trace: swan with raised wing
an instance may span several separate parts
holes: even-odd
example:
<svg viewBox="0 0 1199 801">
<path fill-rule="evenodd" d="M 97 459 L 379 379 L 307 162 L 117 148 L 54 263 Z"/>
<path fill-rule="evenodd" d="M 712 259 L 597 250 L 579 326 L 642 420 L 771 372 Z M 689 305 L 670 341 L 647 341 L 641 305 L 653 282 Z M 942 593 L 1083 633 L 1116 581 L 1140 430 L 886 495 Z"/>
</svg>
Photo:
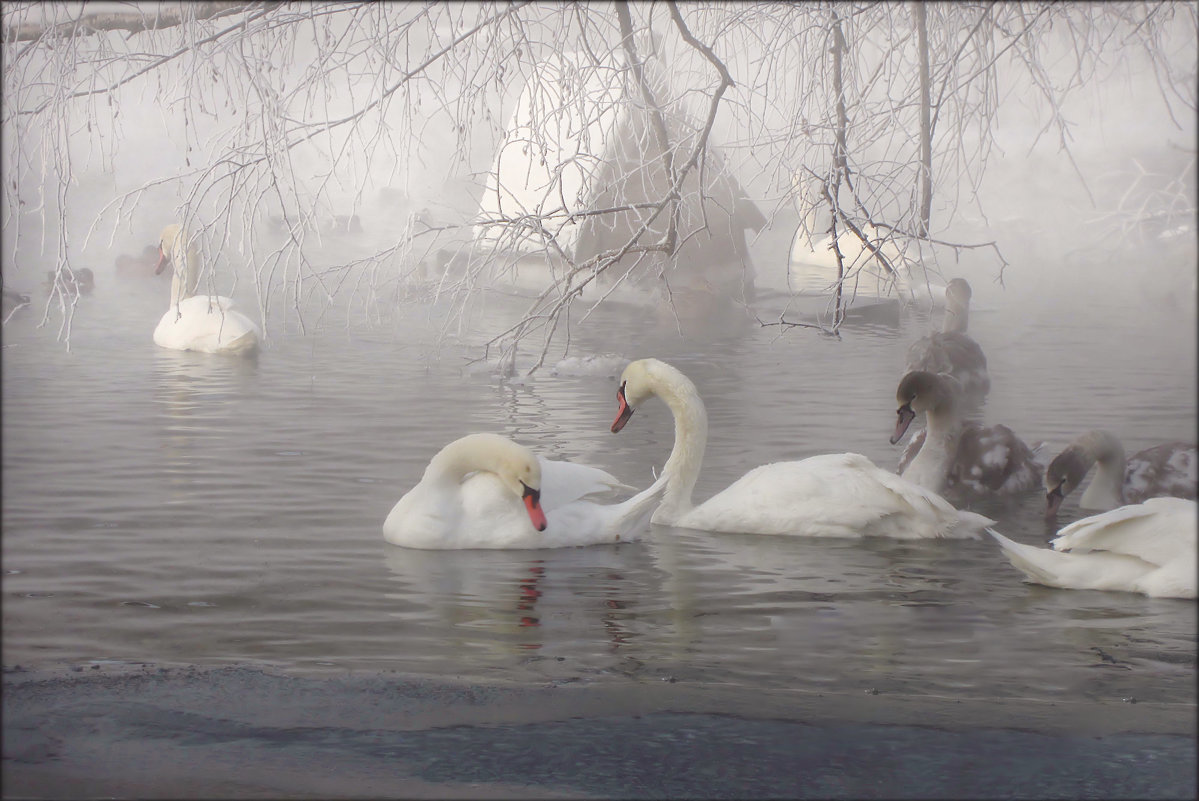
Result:
<svg viewBox="0 0 1199 801">
<path fill-rule="evenodd" d="M 675 367 L 655 359 L 643 359 L 630 363 L 622 374 L 618 391 L 618 412 L 611 431 L 621 431 L 638 405 L 654 395 L 662 399 L 674 414 L 675 445 L 659 477 L 669 480 L 665 495 L 653 518 L 654 523 L 703 530 L 762 534 L 847 537 L 878 536 L 907 539 L 975 536 L 994 521 L 973 513 L 959 511 L 941 497 L 875 465 L 864 456 L 850 453 L 820 455 L 797 461 L 778 462 L 754 468 L 717 495 L 696 507 L 690 499 L 702 464 L 708 433 L 707 412 L 694 384 Z"/>
<path fill-rule="evenodd" d="M 995 532 L 991 532 L 1012 564 L 1026 575 L 1026 581 L 1060 588 L 1133 592 L 1153 597 L 1196 598 L 1196 575 L 1197 507 L 1195 501 L 1169 497 L 1148 499 L 1142 504 L 1128 505 L 1076 521 L 1060 530 L 1050 549 L 1017 543 Z"/>
<path fill-rule="evenodd" d="M 1079 508 L 1104 510 L 1112 509 L 1126 503 L 1135 504 L 1154 497 L 1196 498 L 1197 468 L 1196 446 L 1190 443 L 1176 442 L 1165 443 L 1140 451 L 1127 460 L 1120 440 L 1110 432 L 1093 430 L 1080 435 L 1048 464 L 1044 476 L 1044 485 L 1047 495 L 1046 517 L 1054 517 L 1066 496 L 1080 485 L 1091 468 L 1095 466 L 1095 475 L 1080 498 Z"/>
<path fill-rule="evenodd" d="M 625 486 L 605 471 L 584 465 L 545 459 L 504 436 L 481 433 L 468 435 L 447 445 L 431 459 L 419 483 L 398 500 L 382 525 L 386 541 L 404 547 L 428 549 L 508 548 L 512 549 L 566 547 L 636 540 L 648 526 L 650 517 L 667 487 L 664 478 L 622 503 L 607 505 L 588 499 Z"/>
<path fill-rule="evenodd" d="M 1029 447 L 1006 425 L 987 426 L 963 420 L 964 392 L 959 381 L 949 374 L 914 371 L 904 375 L 897 388 L 897 424 L 890 443 L 897 444 L 919 412 L 925 412 L 927 428 L 912 438 L 902 455 L 899 466 L 901 476 L 936 493 L 958 488 L 980 495 L 1009 495 L 1039 487 L 1043 465 L 1036 459 L 1036 449 Z"/>
<path fill-rule="evenodd" d="M 920 338 L 909 347 L 906 360 L 906 370 L 950 374 L 961 383 L 967 402 L 979 404 L 989 391 L 991 383 L 985 355 L 976 341 L 968 335 L 969 309 L 972 292 L 968 282 L 961 278 L 953 278 L 946 288 L 944 317 L 941 330 Z"/>
<path fill-rule="evenodd" d="M 172 224 L 163 229 L 159 245 L 159 258 L 154 274 L 161 273 L 168 262 L 173 266 L 170 306 L 154 330 L 153 341 L 161 347 L 176 350 L 239 355 L 252 353 L 258 348 L 259 328 L 246 316 L 233 308 L 233 301 L 225 296 L 197 294 L 199 275 L 199 257 L 181 225 Z"/>
</svg>

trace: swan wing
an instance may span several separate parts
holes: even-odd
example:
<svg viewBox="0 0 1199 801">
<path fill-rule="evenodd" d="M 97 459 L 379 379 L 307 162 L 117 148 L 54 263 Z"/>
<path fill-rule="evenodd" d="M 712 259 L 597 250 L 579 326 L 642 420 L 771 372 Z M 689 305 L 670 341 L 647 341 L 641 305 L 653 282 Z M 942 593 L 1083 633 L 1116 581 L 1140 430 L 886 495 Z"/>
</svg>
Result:
<svg viewBox="0 0 1199 801">
<path fill-rule="evenodd" d="M 678 526 L 750 533 L 853 537 L 868 535 L 907 538 L 974 536 L 978 531 L 967 531 L 959 512 L 939 496 L 879 468 L 858 453 L 821 455 L 798 461 L 774 463 L 755 468 L 718 495 L 681 517 Z M 979 521 L 993 522 L 977 515 Z"/>
<path fill-rule="evenodd" d="M 986 427 L 976 423 L 966 423 L 959 438 L 955 461 L 956 480 L 972 491 L 981 494 L 990 493 L 1013 494 L 1041 487 L 1044 465 L 1038 461 L 1033 450 L 1008 427 L 1002 424 Z"/>
<path fill-rule="evenodd" d="M 547 512 L 583 498 L 600 495 L 606 495 L 621 489 L 632 489 L 603 469 L 565 461 L 552 460 L 538 456 L 542 471 L 541 500 L 542 506 Z"/>
<path fill-rule="evenodd" d="M 1137 503 L 1151 497 L 1170 496 L 1195 500 L 1199 465 L 1195 445 L 1179 442 L 1172 442 L 1145 449 L 1128 459 L 1125 472 L 1124 491 L 1126 500 L 1131 503 Z"/>
<path fill-rule="evenodd" d="M 639 540 L 649 527 L 651 517 L 658 506 L 667 487 L 665 478 L 660 477 L 652 486 L 620 504 L 603 505 L 584 500 L 576 501 L 547 513 L 548 525 L 545 534 L 549 546 L 558 547 L 634 541 Z"/>
<path fill-rule="evenodd" d="M 1063 528 L 1051 544 L 1058 551 L 1070 551 L 1076 553 L 1103 551 L 1135 557 L 1156 566 L 1164 566 L 1183 554 L 1188 554 L 1193 563 L 1196 551 L 1196 502 L 1169 497 L 1150 499 L 1141 504 L 1128 505 L 1079 520 Z"/>
<path fill-rule="evenodd" d="M 949 373 L 959 380 L 967 394 L 984 394 L 989 391 L 990 381 L 985 354 L 975 340 L 966 334 L 958 332 L 936 332 L 915 341 L 909 348 L 907 354 L 907 370 L 923 370 L 936 373 Z"/>
</svg>

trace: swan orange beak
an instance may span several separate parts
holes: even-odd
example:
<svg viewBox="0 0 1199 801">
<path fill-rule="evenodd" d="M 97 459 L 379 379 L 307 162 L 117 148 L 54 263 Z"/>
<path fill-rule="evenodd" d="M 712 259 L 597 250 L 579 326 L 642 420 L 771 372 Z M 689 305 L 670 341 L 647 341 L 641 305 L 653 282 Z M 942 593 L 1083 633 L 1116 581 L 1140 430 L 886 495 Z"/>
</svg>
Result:
<svg viewBox="0 0 1199 801">
<path fill-rule="evenodd" d="M 547 526 L 547 521 L 546 516 L 540 504 L 540 491 L 531 488 L 522 484 L 524 487 L 522 498 L 531 521 L 538 531 L 544 531 Z"/>
<path fill-rule="evenodd" d="M 1054 518 L 1056 515 L 1064 499 L 1064 496 L 1061 491 L 1060 484 L 1049 492 L 1046 497 L 1047 500 L 1046 519 Z"/>
<path fill-rule="evenodd" d="M 904 435 L 910 424 L 915 417 L 915 413 L 908 402 L 901 406 L 897 411 L 897 422 L 895 430 L 890 439 L 890 444 L 896 444 Z"/>
<path fill-rule="evenodd" d="M 160 246 L 159 251 L 159 257 L 155 267 L 154 274 L 159 275 L 163 270 L 167 261 L 165 251 L 164 253 Z"/>
<path fill-rule="evenodd" d="M 621 431 L 635 410 L 627 402 L 625 395 L 625 387 L 623 383 L 617 392 L 618 400 L 618 412 L 614 421 L 611 426 L 611 432 L 614 433 Z"/>
</svg>

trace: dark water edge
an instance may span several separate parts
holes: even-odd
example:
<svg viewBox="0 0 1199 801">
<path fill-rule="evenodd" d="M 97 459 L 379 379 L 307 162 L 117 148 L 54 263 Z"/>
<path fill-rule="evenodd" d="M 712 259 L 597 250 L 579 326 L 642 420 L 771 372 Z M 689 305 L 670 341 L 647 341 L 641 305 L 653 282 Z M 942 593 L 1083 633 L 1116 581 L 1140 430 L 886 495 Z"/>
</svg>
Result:
<svg viewBox="0 0 1199 801">
<path fill-rule="evenodd" d="M 953 700 L 898 695 L 763 691 L 663 682 L 617 684 L 475 684 L 380 673 L 324 678 L 267 672 L 255 667 L 169 668 L 146 665 L 140 668 L 32 671 L 5 667 L 3 719 L 3 793 L 6 798 L 156 797 L 687 798 L 1194 798 L 1196 794 L 1195 705 L 1121 702 L 1036 702 L 1019 699 Z"/>
</svg>

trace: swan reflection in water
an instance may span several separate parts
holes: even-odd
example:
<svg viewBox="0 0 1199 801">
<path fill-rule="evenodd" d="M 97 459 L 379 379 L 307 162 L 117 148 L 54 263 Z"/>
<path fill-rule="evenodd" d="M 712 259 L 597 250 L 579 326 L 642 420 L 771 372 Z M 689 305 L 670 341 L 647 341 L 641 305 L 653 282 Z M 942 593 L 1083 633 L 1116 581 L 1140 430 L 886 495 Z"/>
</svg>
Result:
<svg viewBox="0 0 1199 801">
<path fill-rule="evenodd" d="M 435 629 L 426 640 L 450 651 L 451 658 L 477 659 L 479 650 L 491 656 L 515 656 L 534 650 L 554 651 L 559 644 L 576 652 L 579 641 L 590 641 L 603 653 L 615 651 L 636 635 L 625 626 L 626 609 L 638 605 L 629 595 L 646 586 L 643 548 L 639 544 L 546 550 L 418 550 L 383 544 L 384 559 L 397 588 L 383 595 L 392 606 L 389 614 L 417 627 Z"/>
</svg>

